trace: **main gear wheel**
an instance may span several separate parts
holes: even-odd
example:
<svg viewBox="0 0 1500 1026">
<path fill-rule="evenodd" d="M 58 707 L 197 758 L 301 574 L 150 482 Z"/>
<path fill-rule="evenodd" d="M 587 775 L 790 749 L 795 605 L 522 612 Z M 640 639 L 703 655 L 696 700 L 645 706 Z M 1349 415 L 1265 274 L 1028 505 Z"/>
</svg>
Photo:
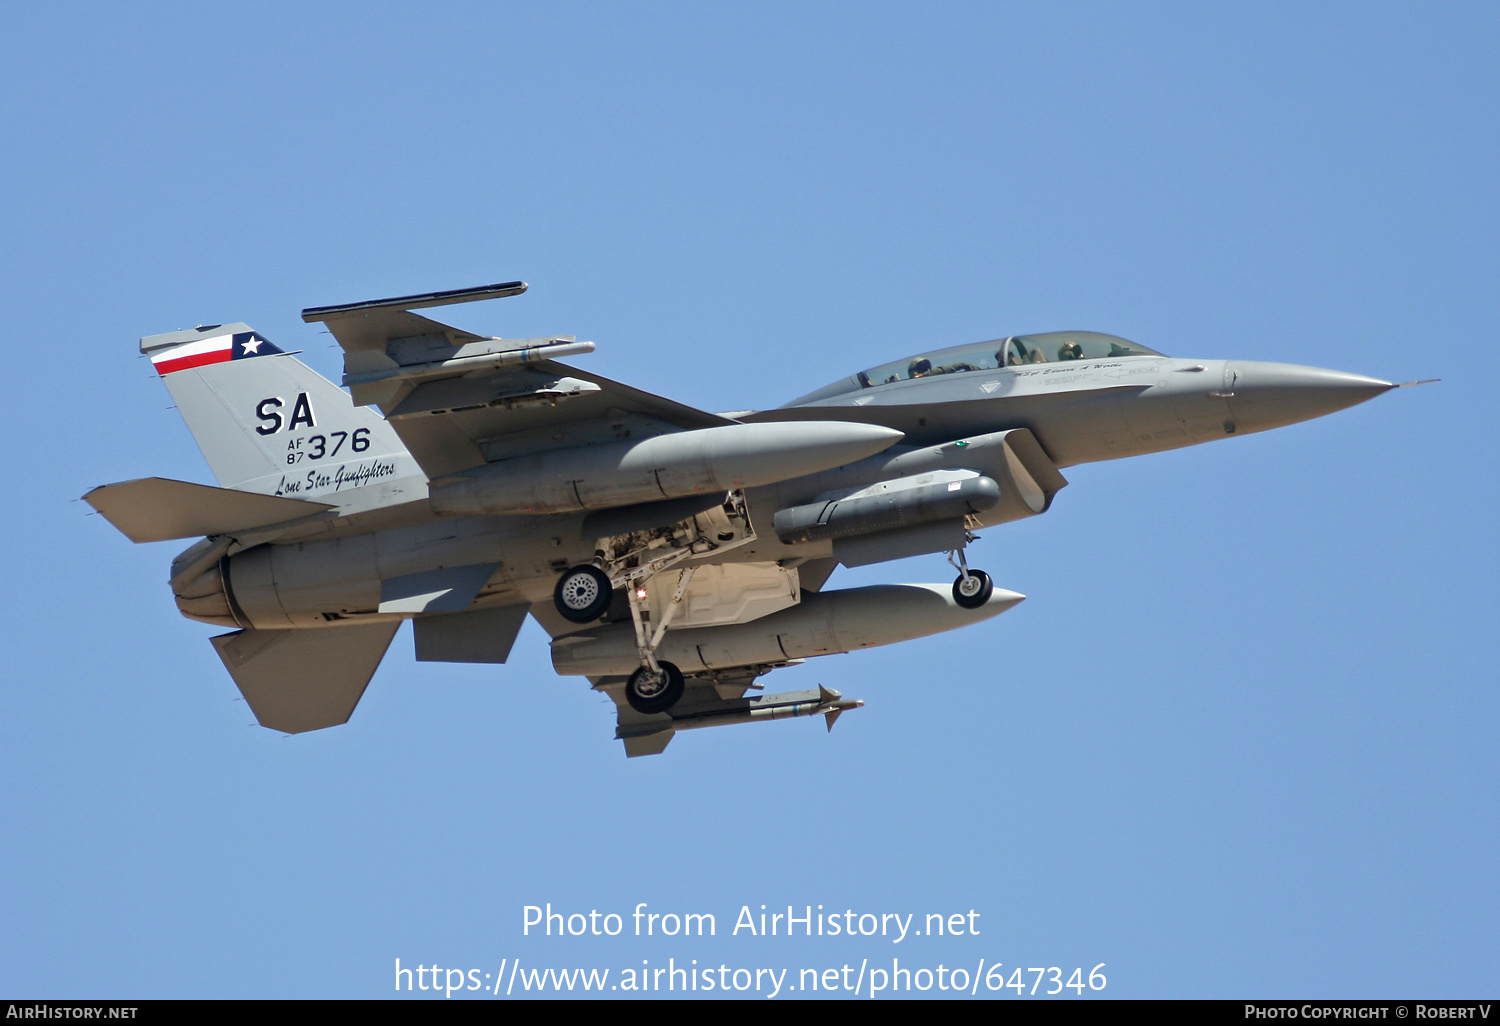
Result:
<svg viewBox="0 0 1500 1026">
<path fill-rule="evenodd" d="M 625 685 L 625 695 L 630 706 L 638 712 L 648 714 L 666 712 L 681 698 L 685 690 L 684 678 L 679 668 L 670 662 L 658 661 L 656 670 L 644 666 L 634 672 Z"/>
<path fill-rule="evenodd" d="M 609 578 L 604 572 L 595 566 L 585 564 L 572 567 L 560 576 L 554 591 L 554 603 L 559 614 L 571 622 L 586 623 L 599 619 L 607 610 L 612 600 L 612 590 Z"/>
</svg>

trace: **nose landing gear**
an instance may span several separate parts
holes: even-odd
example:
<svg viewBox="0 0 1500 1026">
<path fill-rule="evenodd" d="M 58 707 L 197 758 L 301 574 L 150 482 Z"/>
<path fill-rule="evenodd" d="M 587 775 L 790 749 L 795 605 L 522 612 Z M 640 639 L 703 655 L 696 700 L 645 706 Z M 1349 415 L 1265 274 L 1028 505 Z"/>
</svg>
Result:
<svg viewBox="0 0 1500 1026">
<path fill-rule="evenodd" d="M 969 568 L 966 561 L 964 549 L 960 548 L 954 552 L 949 552 L 948 561 L 961 571 L 951 588 L 954 600 L 961 608 L 974 609 L 982 607 L 991 597 L 994 585 L 991 578 L 985 571 Z"/>
</svg>

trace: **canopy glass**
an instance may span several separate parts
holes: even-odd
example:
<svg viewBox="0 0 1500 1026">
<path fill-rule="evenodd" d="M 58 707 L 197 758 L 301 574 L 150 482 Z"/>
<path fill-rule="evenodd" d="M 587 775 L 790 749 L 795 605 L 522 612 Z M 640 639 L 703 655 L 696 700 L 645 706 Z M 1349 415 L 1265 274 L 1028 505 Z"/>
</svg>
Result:
<svg viewBox="0 0 1500 1026">
<path fill-rule="evenodd" d="M 1118 337 L 1095 332 L 1069 331 L 1018 336 L 932 351 L 864 370 L 849 378 L 799 399 L 794 404 L 825 399 L 871 387 L 938 375 L 1010 368 L 1046 363 L 1163 355 L 1151 349 Z"/>
</svg>

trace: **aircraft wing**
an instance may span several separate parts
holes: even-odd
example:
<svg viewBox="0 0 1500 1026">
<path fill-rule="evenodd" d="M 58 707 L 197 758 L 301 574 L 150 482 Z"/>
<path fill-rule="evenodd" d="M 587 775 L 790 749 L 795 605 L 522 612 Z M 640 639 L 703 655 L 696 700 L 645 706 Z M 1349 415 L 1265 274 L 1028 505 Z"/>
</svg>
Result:
<svg viewBox="0 0 1500 1026">
<path fill-rule="evenodd" d="M 420 308 L 516 295 L 527 289 L 522 281 L 480 287 L 303 310 L 303 321 L 324 323 L 345 351 L 345 383 L 357 404 L 378 406 L 424 471 L 434 479 L 497 459 L 556 448 L 728 424 L 736 422 L 557 362 L 554 358 L 590 352 L 595 346 L 568 336 L 521 339 L 486 338 L 409 312 Z"/>
</svg>

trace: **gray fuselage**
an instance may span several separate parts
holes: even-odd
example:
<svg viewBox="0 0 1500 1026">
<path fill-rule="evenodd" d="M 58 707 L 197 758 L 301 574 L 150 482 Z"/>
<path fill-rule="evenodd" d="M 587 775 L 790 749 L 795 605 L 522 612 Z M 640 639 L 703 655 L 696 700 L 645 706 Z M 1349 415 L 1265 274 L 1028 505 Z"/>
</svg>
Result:
<svg viewBox="0 0 1500 1026">
<path fill-rule="evenodd" d="M 827 421 L 881 425 L 905 433 L 899 445 L 854 464 L 744 490 L 756 539 L 703 562 L 774 562 L 792 565 L 831 557 L 836 550 L 828 540 L 783 543 L 771 526 L 776 511 L 877 482 L 932 469 L 969 467 L 987 474 L 996 471 L 973 460 L 984 446 L 965 451 L 962 441 L 1021 428 L 1029 431 L 1053 468 L 1172 449 L 1306 420 L 1359 403 L 1393 386 L 1385 382 L 1348 373 L 1282 364 L 1135 355 L 924 375 L 872 385 L 853 378 L 778 409 L 737 415 L 743 422 Z M 529 605 L 540 619 L 548 617 L 550 590 L 562 568 L 593 560 L 598 539 L 590 536 L 584 514 L 439 516 L 425 500 L 385 510 L 366 532 L 327 523 L 232 559 L 231 590 L 248 622 L 258 627 L 331 626 L 349 619 L 400 619 L 402 614 L 377 612 L 382 579 L 446 567 L 492 563 L 495 569 L 474 605 Z M 980 523 L 1000 522 L 1035 513 L 1012 504 Z M 344 535 L 319 539 L 324 530 Z"/>
<path fill-rule="evenodd" d="M 1389 383 L 1355 374 L 1284 364 L 1241 361 L 1177 359 L 1159 356 L 1129 356 L 939 374 L 862 387 L 821 398 L 818 392 L 792 405 L 748 415 L 749 420 L 833 420 L 872 423 L 904 431 L 907 445 L 927 445 L 980 433 L 1017 428 L 1030 429 L 1056 466 L 1061 467 L 1161 451 L 1291 424 L 1355 405 L 1392 387 Z"/>
</svg>

